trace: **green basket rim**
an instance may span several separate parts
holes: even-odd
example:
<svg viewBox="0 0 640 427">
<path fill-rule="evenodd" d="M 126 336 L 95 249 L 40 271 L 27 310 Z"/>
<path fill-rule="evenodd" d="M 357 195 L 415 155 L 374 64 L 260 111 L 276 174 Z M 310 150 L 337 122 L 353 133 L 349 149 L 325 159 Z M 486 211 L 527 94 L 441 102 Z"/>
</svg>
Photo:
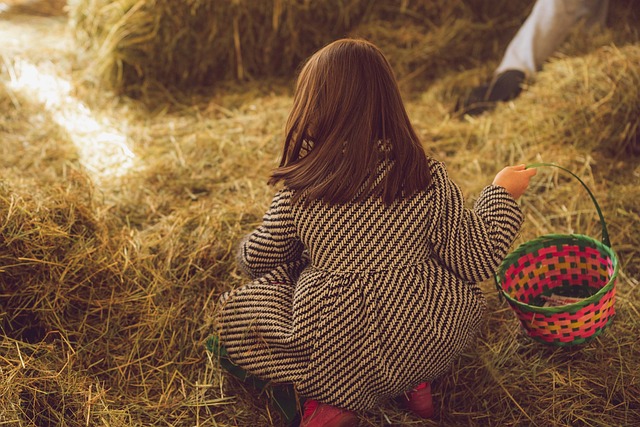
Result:
<svg viewBox="0 0 640 427">
<path fill-rule="evenodd" d="M 524 311 L 542 314 L 555 314 L 563 312 L 576 312 L 585 306 L 597 301 L 614 287 L 615 282 L 619 272 L 619 265 L 617 256 L 615 252 L 612 248 L 589 236 L 578 234 L 546 234 L 529 241 L 523 243 L 512 252 L 508 254 L 500 265 L 495 275 L 496 286 L 500 294 L 505 297 L 510 304 L 518 307 Z M 502 278 L 507 267 L 524 254 L 529 253 L 529 247 L 539 247 L 541 242 L 547 241 L 570 242 L 579 241 L 588 242 L 607 253 L 611 259 L 614 267 L 614 271 L 606 285 L 593 295 L 580 301 L 562 306 L 552 307 L 541 307 L 524 303 L 510 296 L 503 288 L 503 283 Z"/>
</svg>

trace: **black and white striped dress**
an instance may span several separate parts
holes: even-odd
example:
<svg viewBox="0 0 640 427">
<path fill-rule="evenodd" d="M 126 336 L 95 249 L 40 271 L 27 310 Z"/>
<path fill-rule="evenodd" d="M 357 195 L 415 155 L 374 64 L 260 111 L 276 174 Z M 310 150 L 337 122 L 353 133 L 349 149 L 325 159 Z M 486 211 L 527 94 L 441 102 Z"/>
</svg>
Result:
<svg viewBox="0 0 640 427">
<path fill-rule="evenodd" d="M 261 378 L 283 383 L 293 383 L 301 395 L 350 410 L 369 410 L 383 399 L 397 396 L 420 383 L 441 376 L 475 335 L 485 309 L 485 299 L 476 283 L 490 278 L 506 254 L 521 226 L 523 216 L 515 200 L 502 187 L 488 186 L 482 192 L 473 209 L 465 208 L 461 191 L 448 177 L 443 164 L 431 160 L 432 183 L 428 189 L 386 207 L 379 199 L 333 206 L 317 201 L 305 204 L 291 202 L 292 192 L 286 188 L 277 192 L 262 224 L 241 243 L 239 260 L 254 281 L 221 296 L 217 328 L 222 343 L 235 363 Z"/>
</svg>

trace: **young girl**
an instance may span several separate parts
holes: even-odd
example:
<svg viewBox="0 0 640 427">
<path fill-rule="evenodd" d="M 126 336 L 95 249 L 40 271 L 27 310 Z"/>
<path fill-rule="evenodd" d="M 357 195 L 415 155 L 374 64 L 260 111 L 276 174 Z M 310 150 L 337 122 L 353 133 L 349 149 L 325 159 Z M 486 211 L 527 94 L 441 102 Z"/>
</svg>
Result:
<svg viewBox="0 0 640 427">
<path fill-rule="evenodd" d="M 478 283 L 490 277 L 504 258 L 524 219 L 516 200 L 526 189 L 535 169 L 525 170 L 523 165 L 504 168 L 482 192 L 472 210 L 465 207 L 461 190 L 449 180 L 443 164 L 427 156 L 407 116 L 393 72 L 383 54 L 370 42 L 345 38 L 330 44 L 313 55 L 301 70 L 288 123 L 281 164 L 271 175 L 270 184 L 282 182 L 261 225 L 242 242 L 238 261 L 254 281 L 220 297 L 218 334 L 232 361 L 252 374 L 275 383 L 290 383 L 306 400 L 302 426 L 352 425 L 358 421 L 355 412 L 371 409 L 384 399 L 403 396 L 416 415 L 429 418 L 433 413 L 429 382 L 446 372 L 477 331 L 486 305 Z"/>
</svg>

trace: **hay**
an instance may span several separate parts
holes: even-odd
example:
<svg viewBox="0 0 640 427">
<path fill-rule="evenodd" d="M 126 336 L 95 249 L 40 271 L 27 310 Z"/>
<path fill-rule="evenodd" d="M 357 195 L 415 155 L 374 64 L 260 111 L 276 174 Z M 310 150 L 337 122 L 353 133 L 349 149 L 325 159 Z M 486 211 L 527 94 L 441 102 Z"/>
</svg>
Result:
<svg viewBox="0 0 640 427">
<path fill-rule="evenodd" d="M 0 16 L 6 17 L 18 15 L 26 15 L 45 16 L 49 17 L 56 16 L 64 16 L 66 13 L 65 8 L 66 4 L 66 0 L 5 0 L 0 6 Z"/>
<path fill-rule="evenodd" d="M 511 37 L 530 11 L 531 2 L 525 0 L 486 2 L 470 0 L 420 2 L 404 0 L 389 2 L 374 2 L 370 0 L 352 0 L 345 2 L 285 0 L 204 2 L 197 0 L 184 0 L 178 3 L 165 0 L 120 0 L 115 2 L 100 0 L 74 0 L 69 3 L 69 13 L 76 40 L 86 53 L 78 60 L 81 78 L 121 94 L 142 99 L 149 105 L 155 105 L 159 97 L 173 102 L 186 92 L 190 94 L 235 78 L 242 81 L 266 77 L 291 77 L 304 59 L 317 49 L 334 39 L 347 36 L 366 37 L 384 49 L 403 85 L 421 89 L 427 82 L 450 72 L 478 67 L 483 64 L 495 66 Z M 618 45 L 638 37 L 637 27 L 624 23 L 629 15 L 635 14 L 631 1 L 621 1 L 611 5 L 611 21 L 625 26 L 617 31 L 615 41 Z M 486 71 L 470 83 L 476 84 L 490 75 Z M 574 49 L 570 54 L 580 51 L 579 43 L 573 43 Z M 582 51 L 594 44 L 582 43 Z M 578 41 L 585 37 L 574 37 Z"/>
<path fill-rule="evenodd" d="M 586 145 L 590 148 L 604 146 L 614 154 L 640 153 L 640 72 L 637 66 L 640 60 L 640 45 L 630 45 L 623 47 L 605 47 L 582 57 L 551 63 L 539 76 L 536 83 L 526 96 L 551 107 L 546 111 L 547 119 L 553 122 L 545 127 L 554 131 L 545 135 L 538 133 L 537 137 L 560 143 L 567 142 L 573 144 Z"/>
<path fill-rule="evenodd" d="M 31 185 L 23 188 L 5 183 L 0 191 L 0 213 L 5 220 L 0 231 L 1 291 L 0 302 L 4 343 L 17 342 L 17 347 L 7 344 L 2 357 L 14 357 L 16 350 L 32 342 L 37 348 L 67 344 L 66 352 L 52 351 L 29 359 L 19 371 L 21 375 L 2 376 L 17 390 L 6 406 L 21 409 L 14 415 L 24 422 L 34 421 L 36 425 L 63 420 L 70 425 L 84 425 L 84 419 L 101 420 L 100 405 L 87 406 L 93 401 L 86 394 L 106 387 L 109 391 L 98 392 L 106 399 L 124 400 L 106 419 L 132 416 L 146 424 L 159 419 L 175 422 L 189 405 L 180 398 L 181 390 L 176 384 L 195 384 L 204 370 L 204 360 L 187 354 L 203 354 L 199 346 L 197 315 L 202 316 L 201 308 L 210 297 L 202 283 L 212 279 L 206 265 L 215 259 L 215 251 L 201 250 L 212 246 L 210 232 L 218 232 L 219 228 L 194 224 L 206 218 L 200 211 L 194 220 L 167 221 L 152 227 L 143 237 L 129 231 L 123 235 L 119 230 L 119 222 L 96 215 L 103 210 L 82 185 L 59 187 L 50 182 L 45 191 L 35 191 Z M 197 289 L 189 286 L 191 279 L 202 285 Z"/>
<path fill-rule="evenodd" d="M 267 2 L 237 1 L 208 2 L 192 0 L 178 2 L 163 0 L 121 0 L 116 2 L 93 0 L 71 2 L 71 14 L 80 41 L 91 54 L 91 67 L 95 67 L 98 80 L 115 91 L 136 97 L 150 91 L 166 89 L 172 90 L 208 86 L 228 78 L 248 79 L 269 75 L 287 75 L 313 50 L 331 40 L 341 36 L 368 11 L 370 1 L 354 0 L 333 5 L 328 2 L 305 2 L 281 0 Z"/>
<path fill-rule="evenodd" d="M 498 1 L 489 3 L 477 1 L 435 1 L 431 2 L 404 2 L 400 7 L 390 6 L 379 6 L 376 15 L 350 31 L 350 35 L 363 37 L 376 43 L 387 55 L 402 85 L 408 89 L 412 87 L 418 91 L 424 90 L 429 81 L 450 73 L 452 69 L 459 70 L 477 67 L 483 64 L 496 64 L 506 46 L 505 41 L 515 32 L 530 9 L 531 2 L 519 1 Z"/>
<path fill-rule="evenodd" d="M 0 423 L 11 425 L 161 425 L 280 426 L 280 419 L 268 400 L 225 376 L 205 353 L 203 343 L 212 330 L 213 305 L 220 293 L 245 282 L 234 261 L 235 243 L 259 222 L 273 190 L 264 184 L 269 170 L 277 164 L 284 123 L 290 106 L 290 82 L 258 81 L 240 86 L 225 82 L 214 94 L 191 104 L 184 98 L 170 109 L 160 107 L 150 115 L 147 108 L 128 99 L 113 100 L 92 84 L 76 88 L 83 100 L 116 122 L 128 122 L 128 136 L 142 165 L 119 180 L 97 185 L 84 169 L 69 136 L 41 106 L 8 87 L 10 67 L 0 73 L 0 174 L 0 323 L 3 329 L 0 344 Z M 521 98 L 479 118 L 459 118 L 449 114 L 456 95 L 491 72 L 491 64 L 460 60 L 470 70 L 461 70 L 444 55 L 433 60 L 434 73 L 423 77 L 424 89 L 410 97 L 409 112 L 428 150 L 447 163 L 450 173 L 468 195 L 476 194 L 506 162 L 555 161 L 582 176 L 601 204 L 622 269 L 618 284 L 617 316 L 609 330 L 588 345 L 571 350 L 550 348 L 531 341 L 522 333 L 512 312 L 499 298 L 492 282 L 482 283 L 489 300 L 489 314 L 478 340 L 433 387 L 439 411 L 435 421 L 421 422 L 390 402 L 363 415 L 361 425 L 506 425 L 640 425 L 639 345 L 640 278 L 640 163 L 628 136 L 637 124 L 637 71 L 631 65 L 638 64 L 637 29 L 622 19 L 615 32 L 567 43 L 562 49 L 580 57 L 557 56 Z M 599 224 L 593 206 L 573 178 L 542 168 L 521 203 L 527 218 L 519 243 L 549 232 L 586 234 L 598 238 Z M 481 52 L 495 62 L 517 22 L 501 10 L 489 11 L 473 1 L 445 6 L 488 22 L 494 19 L 502 37 L 489 49 L 468 46 L 464 27 L 443 36 L 437 51 Z M 382 27 L 397 65 L 421 67 L 409 54 L 411 48 L 426 49 L 410 33 Z M 122 15 L 122 1 L 100 6 L 103 18 Z M 404 1 L 388 7 L 412 9 L 424 3 Z M 49 57 L 65 66 L 67 58 L 54 51 Z M 452 21 L 431 16 L 434 29 Z M 381 13 L 371 9 L 366 18 L 380 23 Z M 426 24 L 414 16 L 411 21 L 414 29 Z M 390 44 L 408 37 L 396 52 Z"/>
<path fill-rule="evenodd" d="M 90 78 L 118 93 L 134 97 L 147 97 L 158 91 L 190 91 L 234 78 L 241 80 L 270 76 L 291 77 L 300 63 L 314 51 L 331 41 L 349 35 L 367 37 L 385 48 L 393 44 L 398 55 L 391 55 L 391 60 L 401 77 L 408 79 L 415 75 L 434 76 L 446 67 L 468 65 L 498 54 L 496 44 L 485 44 L 483 36 L 496 38 L 515 31 L 530 2 L 500 1 L 489 6 L 479 1 L 440 1 L 427 4 L 398 0 L 380 3 L 369 0 L 352 0 L 345 2 L 284 0 L 203 2 L 194 0 L 171 2 L 164 0 L 120 0 L 116 2 L 96 0 L 78 0 L 70 2 L 70 13 L 78 42 L 86 49 L 89 59 Z"/>
<path fill-rule="evenodd" d="M 262 181 L 277 152 L 272 138 L 279 134 L 289 100 L 274 96 L 248 105 L 233 95 L 168 118 L 143 119 L 138 126 L 137 151 L 148 154 L 147 168 L 133 173 L 106 197 L 95 188 L 79 164 L 69 168 L 78 159 L 71 146 L 48 159 L 47 168 L 38 159 L 51 146 L 68 144 L 59 128 L 44 115 L 39 107 L 1 84 L 0 102 L 8 106 L 1 134 L 7 138 L 7 153 L 14 155 L 1 165 L 5 179 L 0 189 L 0 216 L 4 220 L 0 229 L 0 305 L 3 338 L 2 357 L 11 361 L 15 371 L 2 371 L 3 384 L 13 388 L 0 408 L 10 422 L 79 425 L 107 422 L 111 425 L 175 425 L 188 418 L 221 419 L 253 421 L 265 408 L 248 405 L 234 410 L 233 415 L 220 415 L 218 407 L 231 407 L 229 398 L 209 394 L 222 381 L 220 372 L 206 364 L 203 342 L 210 332 L 206 310 L 219 292 L 242 281 L 233 266 L 235 239 L 262 216 L 262 205 L 268 201 L 268 189 L 253 182 Z M 28 359 L 25 367 L 16 363 L 17 349 L 40 348 L 37 359 Z M 254 165 L 242 176 L 234 176 L 249 160 Z M 42 131 L 29 124 L 41 114 Z M 273 120 L 265 124 L 263 112 L 271 112 Z M 49 140 L 38 137 L 43 130 L 49 130 Z M 21 172 L 13 168 L 22 155 Z M 31 151 L 25 141 L 40 149 Z"/>
<path fill-rule="evenodd" d="M 84 375 L 78 368 L 77 363 L 78 359 L 72 347 L 56 333 L 52 333 L 45 342 L 29 344 L 22 341 L 5 338 L 0 344 L 0 351 L 3 361 L 3 373 L 0 391 L 3 397 L 0 407 L 0 422 L 7 425 L 55 425 L 76 426 L 97 425 L 105 422 L 113 426 L 123 426 L 128 425 L 120 411 L 112 409 L 103 385 Z"/>
<path fill-rule="evenodd" d="M 4 171 L 4 176 L 21 177 L 25 179 L 41 179 L 45 181 L 65 176 L 73 170 L 79 167 L 73 145 L 64 131 L 48 116 L 29 100 L 7 88 L 4 82 L 0 82 L 0 108 L 4 113 L 0 118 L 0 136 L 2 140 L 0 147 L 0 167 Z"/>
<path fill-rule="evenodd" d="M 88 425 L 90 420 L 117 419 L 117 411 L 111 414 L 105 401 L 104 378 L 86 375 L 88 368 L 99 369 L 102 363 L 114 366 L 113 355 L 121 351 L 117 332 L 123 323 L 130 322 L 138 316 L 132 298 L 127 287 L 127 269 L 117 262 L 108 241 L 106 227 L 96 216 L 91 194 L 81 176 L 76 182 L 71 181 L 63 187 L 51 186 L 40 192 L 33 185 L 2 183 L 0 190 L 0 209 L 4 221 L 0 230 L 0 289 L 1 325 L 3 336 L 2 357 L 10 362 L 11 370 L 3 372 L 3 377 L 14 391 L 3 399 L 3 412 L 10 415 L 13 422 L 40 425 Z M 103 345 L 114 346 L 106 353 Z"/>
</svg>

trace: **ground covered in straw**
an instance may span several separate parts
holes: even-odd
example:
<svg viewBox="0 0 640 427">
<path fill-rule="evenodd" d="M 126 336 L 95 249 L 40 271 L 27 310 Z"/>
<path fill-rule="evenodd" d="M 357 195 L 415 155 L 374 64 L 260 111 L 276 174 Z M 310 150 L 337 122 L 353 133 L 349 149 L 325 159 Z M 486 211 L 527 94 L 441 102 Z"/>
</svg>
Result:
<svg viewBox="0 0 640 427">
<path fill-rule="evenodd" d="M 173 95 L 163 102 L 114 96 L 103 89 L 101 68 L 89 73 L 60 2 L 13 1 L 0 8 L 0 263 L 0 424 L 9 426 L 48 425 L 85 426 L 281 426 L 281 420 L 267 399 L 224 375 L 204 349 L 217 295 L 245 281 L 234 263 L 234 244 L 258 223 L 274 191 L 264 184 L 268 173 L 276 164 L 284 124 L 291 101 L 291 79 L 257 79 L 241 83 L 227 80 L 199 95 Z M 362 415 L 360 425 L 525 426 L 640 426 L 640 103 L 640 37 L 631 2 L 615 2 L 610 29 L 584 36 L 576 32 L 519 98 L 475 119 L 450 113 L 458 96 L 487 77 L 526 9 L 511 17 L 516 6 L 490 14 L 470 1 L 432 24 L 437 31 L 424 36 L 376 19 L 360 23 L 357 32 L 383 45 L 398 68 L 411 116 L 429 152 L 447 163 L 449 170 L 471 200 L 505 163 L 556 162 L 574 171 L 589 185 L 604 212 L 613 246 L 620 259 L 615 321 L 604 334 L 582 347 L 561 349 L 533 342 L 523 334 L 511 309 L 499 298 L 492 281 L 483 284 L 491 308 L 478 340 L 433 387 L 438 412 L 434 421 L 422 422 L 390 403 Z M 518 244 L 547 233 L 579 233 L 599 238 L 601 228 L 593 205 L 575 179 L 555 170 L 541 169 L 522 203 L 527 219 Z M 467 29 L 486 29 L 489 21 L 501 28 L 493 39 L 475 40 Z M 473 15 L 485 20 L 468 27 L 454 17 Z M 434 61 L 423 68 L 412 48 Z M 458 45 L 465 58 L 446 58 Z M 411 1 L 399 3 L 411 11 Z"/>
</svg>

